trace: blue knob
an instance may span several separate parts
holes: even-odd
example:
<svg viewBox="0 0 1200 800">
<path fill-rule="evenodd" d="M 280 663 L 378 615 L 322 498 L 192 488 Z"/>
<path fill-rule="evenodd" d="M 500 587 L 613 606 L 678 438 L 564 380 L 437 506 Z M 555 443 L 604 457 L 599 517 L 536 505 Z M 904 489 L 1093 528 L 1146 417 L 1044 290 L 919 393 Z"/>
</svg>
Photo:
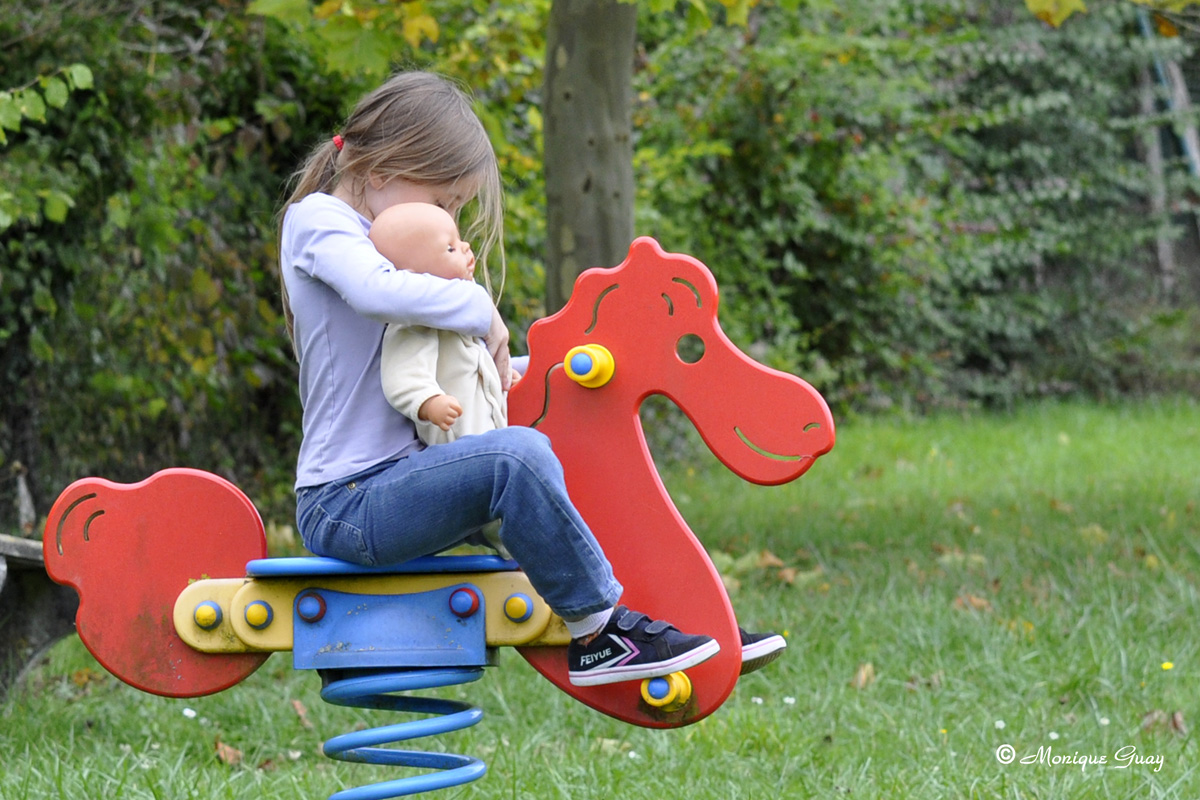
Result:
<svg viewBox="0 0 1200 800">
<path fill-rule="evenodd" d="M 468 588 L 461 588 L 456 590 L 451 594 L 449 604 L 452 612 L 458 617 L 463 618 L 473 615 L 479 608 L 480 601 L 476 592 Z"/>
<path fill-rule="evenodd" d="M 572 357 L 570 363 L 572 371 L 579 375 L 586 375 L 592 371 L 593 367 L 593 362 L 591 356 L 585 352 L 579 352 Z"/>
<path fill-rule="evenodd" d="M 326 604 L 323 597 L 314 592 L 308 592 L 298 599 L 296 608 L 298 616 L 303 620 L 310 623 L 316 622 L 322 619 L 326 612 Z"/>
<path fill-rule="evenodd" d="M 646 690 L 649 695 L 657 700 L 663 700 L 671 693 L 671 684 L 666 678 L 658 677 L 650 680 L 647 685 Z"/>
</svg>

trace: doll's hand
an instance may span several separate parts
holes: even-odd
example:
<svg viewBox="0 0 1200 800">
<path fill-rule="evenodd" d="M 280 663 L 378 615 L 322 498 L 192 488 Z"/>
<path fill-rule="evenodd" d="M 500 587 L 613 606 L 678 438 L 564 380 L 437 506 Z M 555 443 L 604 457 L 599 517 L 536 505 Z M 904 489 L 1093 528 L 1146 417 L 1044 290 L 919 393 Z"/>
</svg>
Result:
<svg viewBox="0 0 1200 800">
<path fill-rule="evenodd" d="M 433 423 L 443 430 L 448 432 L 454 423 L 462 414 L 462 407 L 456 398 L 450 395 L 443 394 L 431 397 L 422 404 L 418 412 L 419 419 Z"/>
<path fill-rule="evenodd" d="M 484 338 L 484 343 L 494 360 L 501 382 L 502 390 L 507 391 L 511 386 L 512 381 L 511 376 L 509 345 L 509 331 L 497 309 L 493 309 L 493 317 L 491 327 Z"/>
</svg>

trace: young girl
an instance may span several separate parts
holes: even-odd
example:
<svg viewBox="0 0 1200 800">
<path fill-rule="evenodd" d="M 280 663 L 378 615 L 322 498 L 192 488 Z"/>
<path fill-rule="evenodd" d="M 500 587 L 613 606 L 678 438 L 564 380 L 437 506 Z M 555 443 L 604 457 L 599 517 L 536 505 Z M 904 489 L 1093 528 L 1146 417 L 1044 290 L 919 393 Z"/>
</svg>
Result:
<svg viewBox="0 0 1200 800">
<path fill-rule="evenodd" d="M 708 636 L 684 634 L 670 625 L 615 604 L 623 591 L 600 547 L 569 500 L 561 468 L 544 435 L 525 427 L 504 428 L 426 448 L 419 441 L 410 420 L 390 407 L 380 386 L 381 341 L 386 324 L 421 325 L 484 338 L 506 390 L 511 382 L 507 329 L 483 285 L 397 269 L 377 251 L 367 236 L 373 219 L 390 206 L 413 202 L 437 204 L 454 215 L 473 198 L 479 203 L 466 239 L 480 243 L 479 261 L 486 274 L 486 254 L 501 241 L 500 173 L 490 142 L 464 94 L 441 77 L 417 72 L 399 74 L 360 101 L 339 135 L 317 147 L 297 174 L 297 184 L 284 209 L 280 253 L 285 310 L 300 366 L 303 431 L 296 484 L 298 526 L 305 545 L 314 553 L 366 565 L 397 563 L 443 550 L 493 519 L 502 519 L 500 537 L 540 595 L 565 622 L 573 639 L 568 647 L 569 679 L 576 685 L 596 685 L 657 676 L 689 668 L 715 655 L 720 645 Z"/>
</svg>

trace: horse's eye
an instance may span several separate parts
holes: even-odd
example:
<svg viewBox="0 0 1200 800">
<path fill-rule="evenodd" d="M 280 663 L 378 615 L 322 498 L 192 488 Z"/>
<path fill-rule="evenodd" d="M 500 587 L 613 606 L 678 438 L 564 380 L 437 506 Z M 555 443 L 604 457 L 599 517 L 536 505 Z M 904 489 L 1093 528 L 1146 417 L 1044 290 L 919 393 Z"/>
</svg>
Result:
<svg viewBox="0 0 1200 800">
<path fill-rule="evenodd" d="M 700 361 L 703 357 L 705 353 L 705 345 L 703 339 L 699 336 L 695 334 L 685 334 L 676 342 L 676 354 L 682 361 L 688 364 L 694 364 Z"/>
</svg>

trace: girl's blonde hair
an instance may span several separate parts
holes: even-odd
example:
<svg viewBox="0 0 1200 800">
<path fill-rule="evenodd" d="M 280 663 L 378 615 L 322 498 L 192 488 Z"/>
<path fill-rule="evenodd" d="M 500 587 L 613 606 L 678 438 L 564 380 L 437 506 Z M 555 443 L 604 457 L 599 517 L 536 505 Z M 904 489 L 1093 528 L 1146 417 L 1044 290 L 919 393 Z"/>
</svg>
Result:
<svg viewBox="0 0 1200 800">
<path fill-rule="evenodd" d="M 279 215 L 280 227 L 288 207 L 315 192 L 330 192 L 344 179 L 353 180 L 352 189 L 361 194 L 370 175 L 386 181 L 396 177 L 420 185 L 450 185 L 460 180 L 477 181 L 476 204 L 464 238 L 473 244 L 488 289 L 493 289 L 486 260 L 493 247 L 498 251 L 501 289 L 504 281 L 505 265 L 502 235 L 503 213 L 501 180 L 494 150 L 466 92 L 444 77 L 425 72 L 400 72 L 360 100 L 341 129 L 342 149 L 338 149 L 331 138 L 317 145 L 291 180 L 294 187 Z M 283 306 L 289 337 L 293 336 L 293 319 L 286 287 L 280 278 Z"/>
</svg>

